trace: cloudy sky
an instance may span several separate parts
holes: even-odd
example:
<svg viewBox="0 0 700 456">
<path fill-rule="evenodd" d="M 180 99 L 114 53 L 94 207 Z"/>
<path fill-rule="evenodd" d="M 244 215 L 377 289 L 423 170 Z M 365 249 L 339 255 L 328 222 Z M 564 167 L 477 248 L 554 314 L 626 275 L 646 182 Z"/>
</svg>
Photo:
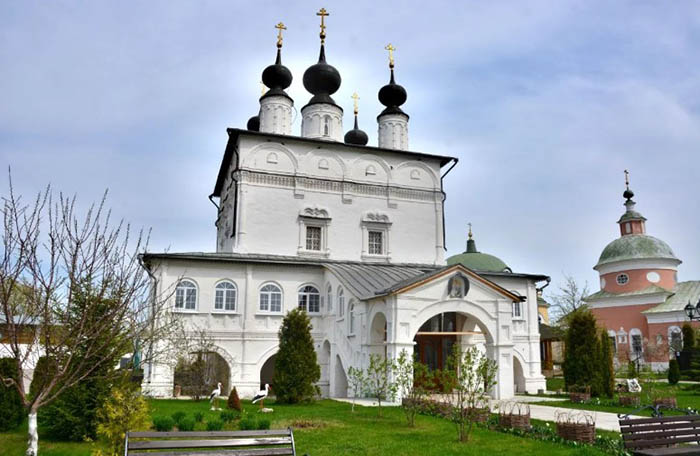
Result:
<svg viewBox="0 0 700 456">
<path fill-rule="evenodd" d="M 329 9 L 327 57 L 342 75 L 343 85 L 334 98 L 346 108 L 345 125 L 350 125 L 352 91 L 360 93 L 360 123 L 376 145 L 377 90 L 387 81 L 385 44 L 396 45 L 397 79 L 407 90 L 411 150 L 456 156 L 461 161 L 445 180 L 448 255 L 464 251 L 466 224 L 472 222 L 479 250 L 501 256 L 515 271 L 550 274 L 556 287 L 566 272 L 598 289 L 597 274 L 591 269 L 605 245 L 619 235 L 616 221 L 622 213 L 623 170 L 629 168 L 639 210 L 648 218 L 648 233 L 666 240 L 683 263 L 680 268 L 680 280 L 700 279 L 700 2 L 518 1 L 504 2 L 330 1 L 317 5 L 300 1 L 255 1 L 41 2 L 0 0 L 0 167 L 11 167 L 17 190 L 32 195 L 49 182 L 86 203 L 97 199 L 106 187 L 115 213 L 137 226 L 153 227 L 152 250 L 215 250 L 215 209 L 207 199 L 212 190 L 226 141 L 225 127 L 241 127 L 257 112 L 261 69 L 274 61 L 276 22 L 286 23 L 284 61 L 295 77 L 289 92 L 300 107 L 310 98 L 301 85 L 303 71 L 318 58 L 318 6 Z M 0 185 L 6 193 L 7 177 L 3 170 Z"/>
</svg>

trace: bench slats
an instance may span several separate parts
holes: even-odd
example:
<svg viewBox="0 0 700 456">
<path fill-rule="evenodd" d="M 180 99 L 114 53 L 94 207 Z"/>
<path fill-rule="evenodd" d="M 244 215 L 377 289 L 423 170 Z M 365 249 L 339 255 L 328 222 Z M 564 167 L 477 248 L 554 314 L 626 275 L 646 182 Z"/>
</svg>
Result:
<svg viewBox="0 0 700 456">
<path fill-rule="evenodd" d="M 129 455 L 140 456 L 294 456 L 294 451 L 290 448 L 261 448 L 257 449 L 225 450 L 212 450 L 214 451 L 201 450 L 194 452 L 129 452 Z"/>
<path fill-rule="evenodd" d="M 260 437 L 256 438 L 198 440 L 173 440 L 139 441 L 129 441 L 129 449 L 174 449 L 205 448 L 228 447 L 251 446 L 276 445 L 291 445 L 292 441 L 290 437 Z"/>
<path fill-rule="evenodd" d="M 619 422 L 620 426 L 632 426 L 640 424 L 655 424 L 671 422 L 677 421 L 692 422 L 700 421 L 700 415 L 681 415 L 679 416 L 671 416 L 651 418 L 636 418 L 620 419 Z"/>
<path fill-rule="evenodd" d="M 696 456 L 700 455 L 700 448 L 682 447 L 684 448 L 661 448 L 645 450 L 637 451 L 633 452 L 635 456 Z"/>
<path fill-rule="evenodd" d="M 649 440 L 651 438 L 657 439 L 659 438 L 679 436 L 696 436 L 700 441 L 700 429 L 684 429 L 680 430 L 676 429 L 676 430 L 649 432 L 639 433 L 623 434 L 622 436 L 625 441 L 645 440 Z"/>
<path fill-rule="evenodd" d="M 661 431 L 677 429 L 700 429 L 700 422 L 695 423 L 680 422 L 676 423 L 670 423 L 651 425 L 642 425 L 630 427 L 621 428 L 621 433 L 625 434 L 628 433 L 646 432 L 655 431 Z"/>
<path fill-rule="evenodd" d="M 192 431 L 182 432 L 178 431 L 170 432 L 157 432 L 153 431 L 137 432 L 128 432 L 129 438 L 190 438 L 195 437 L 199 438 L 206 437 L 229 437 L 233 438 L 238 437 L 263 436 L 276 435 L 284 435 L 289 436 L 291 432 L 287 429 L 279 429 L 275 430 L 260 430 L 238 431 Z"/>
<path fill-rule="evenodd" d="M 649 448 L 665 446 L 673 445 L 679 443 L 683 443 L 698 442 L 699 438 L 697 437 L 680 437 L 671 439 L 668 438 L 664 439 L 659 439 L 641 440 L 630 442 L 625 442 L 625 448 Z"/>
</svg>

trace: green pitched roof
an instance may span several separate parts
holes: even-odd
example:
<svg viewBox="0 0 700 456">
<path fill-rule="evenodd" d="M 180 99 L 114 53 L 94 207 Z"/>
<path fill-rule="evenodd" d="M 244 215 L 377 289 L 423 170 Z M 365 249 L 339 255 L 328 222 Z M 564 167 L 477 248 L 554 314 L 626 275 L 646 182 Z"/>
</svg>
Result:
<svg viewBox="0 0 700 456">
<path fill-rule="evenodd" d="M 683 311 L 685 306 L 690 302 L 694 307 L 700 298 L 700 281 L 688 281 L 677 283 L 673 290 L 673 294 L 667 298 L 665 302 L 644 312 L 645 314 L 652 313 Z"/>
<path fill-rule="evenodd" d="M 677 259 L 670 247 L 663 241 L 655 237 L 643 234 L 631 234 L 620 237 L 609 243 L 605 248 L 601 254 L 598 262 L 595 267 L 596 268 L 605 264 L 619 261 L 637 259 L 657 259 L 661 258 L 678 260 Z"/>
<path fill-rule="evenodd" d="M 636 296 L 640 296 L 652 294 L 665 293 L 670 295 L 672 292 L 656 285 L 652 285 L 643 289 L 629 292 L 613 293 L 601 290 L 584 298 L 586 302 L 594 301 L 602 299 L 620 297 Z"/>
</svg>

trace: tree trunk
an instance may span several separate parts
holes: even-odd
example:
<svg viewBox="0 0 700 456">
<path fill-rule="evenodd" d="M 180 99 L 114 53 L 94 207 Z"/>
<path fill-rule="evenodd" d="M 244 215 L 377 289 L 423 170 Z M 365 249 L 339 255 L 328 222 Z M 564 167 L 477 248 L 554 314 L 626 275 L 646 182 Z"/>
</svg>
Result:
<svg viewBox="0 0 700 456">
<path fill-rule="evenodd" d="M 38 456 L 38 442 L 39 440 L 37 424 L 37 411 L 32 407 L 28 416 L 28 440 L 27 447 L 26 456 Z"/>
</svg>

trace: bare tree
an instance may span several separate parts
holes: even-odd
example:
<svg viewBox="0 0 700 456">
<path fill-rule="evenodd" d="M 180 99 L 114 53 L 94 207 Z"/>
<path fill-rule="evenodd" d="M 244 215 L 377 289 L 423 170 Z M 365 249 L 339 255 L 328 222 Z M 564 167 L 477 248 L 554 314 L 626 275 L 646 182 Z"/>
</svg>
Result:
<svg viewBox="0 0 700 456">
<path fill-rule="evenodd" d="M 14 191 L 10 175 L 9 195 L 2 198 L 2 251 L 0 255 L 0 319 L 5 323 L 8 341 L 5 347 L 16 363 L 20 380 L 0 378 L 5 385 L 16 388 L 28 413 L 28 440 L 27 455 L 36 456 L 38 451 L 37 411 L 56 399 L 62 392 L 99 371 L 107 376 L 116 375 L 115 369 L 100 369 L 125 354 L 126 341 L 153 348 L 151 341 L 167 339 L 178 321 L 167 305 L 168 300 L 156 295 L 150 278 L 140 263 L 139 254 L 147 249 L 148 233 L 140 231 L 134 235 L 129 225 L 123 221 L 113 222 L 110 211 L 105 208 L 107 193 L 83 215 L 78 214 L 75 197 L 69 198 L 48 187 L 34 199 L 26 203 Z M 21 380 L 35 359 L 45 355 L 51 368 L 51 376 L 31 394 L 26 394 Z M 143 355 L 143 362 L 159 355 L 156 350 L 147 350 Z M 85 299 L 85 289 L 89 290 L 89 299 Z"/>
<path fill-rule="evenodd" d="M 589 295 L 589 286 L 586 281 L 581 287 L 574 277 L 564 273 L 564 283 L 559 286 L 559 292 L 550 296 L 552 303 L 551 309 L 553 320 L 559 324 L 565 324 L 566 317 L 573 312 L 585 306 L 584 298 Z"/>
</svg>

